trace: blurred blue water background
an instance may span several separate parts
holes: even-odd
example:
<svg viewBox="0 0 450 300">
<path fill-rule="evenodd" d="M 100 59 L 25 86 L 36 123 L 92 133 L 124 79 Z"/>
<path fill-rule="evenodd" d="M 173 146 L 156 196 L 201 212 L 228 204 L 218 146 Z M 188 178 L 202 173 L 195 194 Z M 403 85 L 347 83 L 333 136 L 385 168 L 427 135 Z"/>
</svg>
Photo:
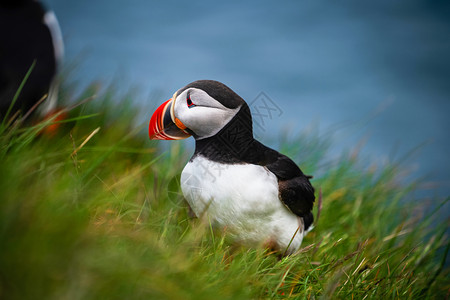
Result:
<svg viewBox="0 0 450 300">
<path fill-rule="evenodd" d="M 331 155 L 338 155 L 345 149 L 354 149 L 361 140 L 367 140 L 362 150 L 364 159 L 374 162 L 395 161 L 416 147 L 422 145 L 416 154 L 407 161 L 414 177 L 425 177 L 427 183 L 423 187 L 427 196 L 450 196 L 450 143 L 449 139 L 450 87 L 450 1 L 273 1 L 196 1 L 100 0 L 92 1 L 46 0 L 46 4 L 57 14 L 66 43 L 66 62 L 81 59 L 74 76 L 83 87 L 96 79 L 106 82 L 116 80 L 124 90 L 137 85 L 140 89 L 136 101 L 142 107 L 143 115 L 148 118 L 156 105 L 171 97 L 172 93 L 189 82 L 199 79 L 214 79 L 224 82 L 250 103 L 263 91 L 282 111 L 267 120 L 260 134 L 269 141 L 286 127 L 294 133 L 306 128 L 317 130 L 320 134 L 333 133 Z"/>
</svg>

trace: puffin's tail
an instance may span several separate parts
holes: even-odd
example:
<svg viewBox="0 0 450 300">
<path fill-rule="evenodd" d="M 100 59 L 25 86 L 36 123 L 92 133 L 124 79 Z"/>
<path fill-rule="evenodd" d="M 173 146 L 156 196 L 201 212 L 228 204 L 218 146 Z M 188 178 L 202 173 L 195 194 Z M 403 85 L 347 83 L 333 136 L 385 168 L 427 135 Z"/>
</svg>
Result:
<svg viewBox="0 0 450 300">
<path fill-rule="evenodd" d="M 306 216 L 303 217 L 304 226 L 304 230 L 306 233 L 310 231 L 314 228 L 313 224 L 314 220 L 314 217 L 312 213 L 313 212 L 309 212 Z"/>
</svg>

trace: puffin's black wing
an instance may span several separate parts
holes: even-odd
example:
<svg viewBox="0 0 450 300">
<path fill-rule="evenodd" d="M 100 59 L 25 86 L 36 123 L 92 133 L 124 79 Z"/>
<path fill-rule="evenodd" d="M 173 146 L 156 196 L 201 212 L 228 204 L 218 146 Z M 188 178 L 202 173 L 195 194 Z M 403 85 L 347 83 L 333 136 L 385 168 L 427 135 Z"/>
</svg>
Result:
<svg viewBox="0 0 450 300">
<path fill-rule="evenodd" d="M 279 184 L 279 190 L 280 198 L 285 205 L 294 213 L 299 216 L 303 217 L 311 212 L 315 198 L 314 193 L 314 189 L 309 181 L 308 177 L 304 175 L 298 166 L 290 159 L 286 155 L 279 154 L 278 158 L 275 162 L 271 163 L 266 166 L 269 170 L 277 176 Z"/>
<path fill-rule="evenodd" d="M 40 2 L 28 0 L 29 1 L 21 0 L 0 0 L 0 119 L 5 115 L 12 101 L 14 96 L 23 80 L 35 60 L 35 65 L 18 98 L 12 112 L 22 108 L 23 115 L 40 99 L 49 92 L 50 85 L 56 72 L 56 62 L 54 45 L 50 28 L 44 21 L 44 17 L 46 12 Z"/>
<path fill-rule="evenodd" d="M 277 177 L 279 188 L 279 198 L 293 213 L 304 218 L 305 228 L 307 228 L 313 223 L 313 216 L 311 212 L 315 200 L 314 189 L 309 180 L 309 179 L 291 159 L 284 155 L 257 142 L 258 153 L 264 153 L 264 159 L 258 163 L 263 165 Z"/>
</svg>

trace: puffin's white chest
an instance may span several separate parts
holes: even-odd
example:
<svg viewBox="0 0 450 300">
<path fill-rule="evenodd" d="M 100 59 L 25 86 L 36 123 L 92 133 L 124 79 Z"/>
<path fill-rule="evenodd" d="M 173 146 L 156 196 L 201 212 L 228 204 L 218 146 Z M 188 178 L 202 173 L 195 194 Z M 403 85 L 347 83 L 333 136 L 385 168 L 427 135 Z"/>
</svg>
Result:
<svg viewBox="0 0 450 300">
<path fill-rule="evenodd" d="M 262 166 L 249 164 L 223 164 L 211 161 L 201 156 L 196 156 L 194 160 L 188 163 L 181 174 L 181 186 L 184 196 L 195 213 L 199 217 L 206 216 L 214 226 L 221 228 L 227 228 L 227 232 L 239 241 L 246 244 L 255 245 L 275 241 L 280 248 L 286 248 L 292 240 L 289 252 L 295 251 L 300 245 L 303 237 L 302 231 L 295 234 L 299 226 L 298 218 L 284 206 L 278 197 L 278 182 L 275 175 Z"/>
</svg>

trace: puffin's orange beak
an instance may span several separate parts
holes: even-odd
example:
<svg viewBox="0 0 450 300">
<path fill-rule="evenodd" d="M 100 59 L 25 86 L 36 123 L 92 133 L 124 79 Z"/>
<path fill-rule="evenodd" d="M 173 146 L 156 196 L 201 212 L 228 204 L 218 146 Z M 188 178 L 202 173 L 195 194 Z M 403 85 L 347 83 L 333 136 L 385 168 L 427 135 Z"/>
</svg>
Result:
<svg viewBox="0 0 450 300">
<path fill-rule="evenodd" d="M 169 99 L 160 106 L 157 109 L 153 114 L 150 121 L 149 126 L 149 138 L 153 140 L 157 139 L 160 140 L 175 140 L 184 139 L 192 135 L 186 131 L 186 126 L 178 119 L 173 115 L 173 99 Z"/>
</svg>

